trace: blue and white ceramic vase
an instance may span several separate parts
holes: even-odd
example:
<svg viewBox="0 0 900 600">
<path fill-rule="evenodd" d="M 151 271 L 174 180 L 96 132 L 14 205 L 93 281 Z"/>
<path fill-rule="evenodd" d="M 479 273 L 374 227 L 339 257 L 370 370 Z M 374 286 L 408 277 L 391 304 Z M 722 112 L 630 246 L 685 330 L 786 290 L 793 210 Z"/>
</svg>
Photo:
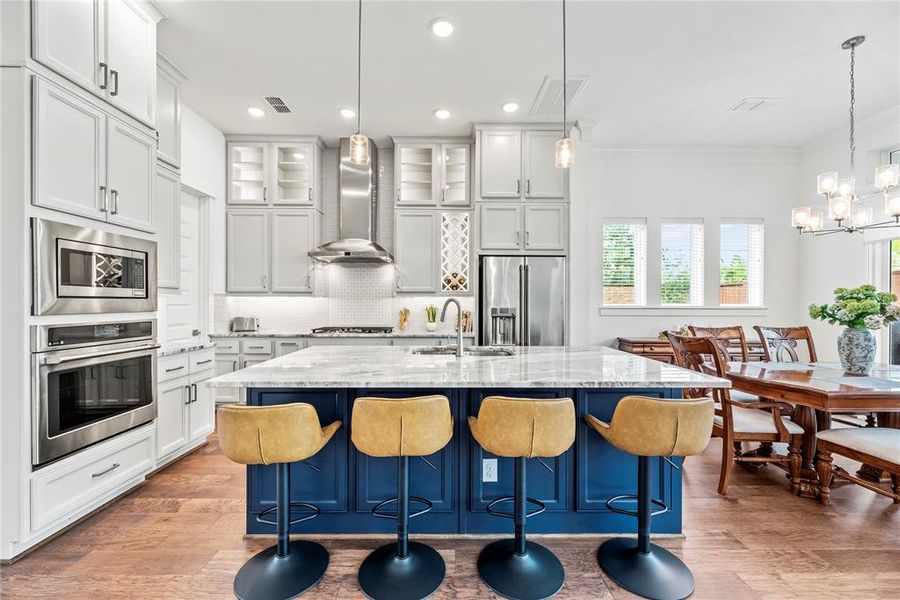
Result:
<svg viewBox="0 0 900 600">
<path fill-rule="evenodd" d="M 874 365 L 876 350 L 876 338 L 872 331 L 865 329 L 845 328 L 838 339 L 838 351 L 841 364 L 846 373 L 865 375 L 870 373 Z"/>
</svg>

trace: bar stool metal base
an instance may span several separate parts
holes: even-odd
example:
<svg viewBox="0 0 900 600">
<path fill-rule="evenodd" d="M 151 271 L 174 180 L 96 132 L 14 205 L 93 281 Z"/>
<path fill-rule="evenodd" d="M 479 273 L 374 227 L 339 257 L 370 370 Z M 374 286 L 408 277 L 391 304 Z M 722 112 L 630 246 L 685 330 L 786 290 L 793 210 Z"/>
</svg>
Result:
<svg viewBox="0 0 900 600">
<path fill-rule="evenodd" d="M 681 600 L 691 595 L 694 589 L 694 579 L 690 570 L 682 561 L 669 551 L 654 544 L 650 544 L 650 553 L 639 552 L 637 539 L 615 538 L 607 541 L 601 545 L 597 553 L 598 563 L 607 575 L 620 586 L 638 595 L 656 600 Z"/>
<path fill-rule="evenodd" d="M 329 563 L 329 554 L 323 546 L 314 542 L 297 540 L 289 543 L 289 552 L 284 556 L 277 556 L 278 546 L 271 546 L 256 554 L 242 566 L 234 580 L 234 592 L 239 600 L 285 600 L 296 596 L 316 585 L 323 576 Z"/>
<path fill-rule="evenodd" d="M 415 542 L 408 542 L 408 556 L 402 559 L 397 556 L 397 543 L 391 543 L 380 547 L 368 555 L 359 569 L 358 576 L 360 588 L 367 597 L 376 600 L 388 599 L 393 600 L 420 600 L 432 595 L 440 586 L 445 576 L 445 564 L 439 553 L 429 546 Z"/>
<path fill-rule="evenodd" d="M 541 600 L 552 597 L 561 590 L 564 582 L 564 570 L 560 561 L 550 550 L 534 542 L 526 541 L 526 553 L 522 555 L 515 553 L 516 543 L 514 539 L 505 539 L 491 543 L 484 548 L 479 555 L 477 563 L 478 572 L 484 582 L 495 592 L 512 600 Z"/>
</svg>

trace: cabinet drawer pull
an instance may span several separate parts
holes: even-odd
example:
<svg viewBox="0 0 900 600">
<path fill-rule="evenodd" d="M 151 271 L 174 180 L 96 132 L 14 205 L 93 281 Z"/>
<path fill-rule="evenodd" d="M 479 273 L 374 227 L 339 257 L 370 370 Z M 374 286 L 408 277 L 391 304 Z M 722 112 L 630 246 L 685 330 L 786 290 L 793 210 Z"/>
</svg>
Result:
<svg viewBox="0 0 900 600">
<path fill-rule="evenodd" d="M 108 195 L 106 186 L 100 186 L 99 188 L 102 195 L 102 206 L 98 209 L 102 212 L 108 212 Z"/>
<path fill-rule="evenodd" d="M 211 360 L 213 359 L 208 359 L 206 360 L 197 362 L 197 365 L 200 365 L 207 364 L 213 361 Z"/>
<path fill-rule="evenodd" d="M 250 346 L 247 348 L 252 349 L 264 349 L 264 346 Z"/>
<path fill-rule="evenodd" d="M 176 367 L 166 369 L 165 372 L 168 373 L 184 369 L 184 367 L 185 366 L 181 365 Z"/>
<path fill-rule="evenodd" d="M 109 78 L 108 66 L 105 62 L 100 62 L 99 65 L 102 72 L 102 83 L 99 87 L 103 90 L 105 90 L 108 88 Z"/>
<path fill-rule="evenodd" d="M 520 243 L 520 232 L 521 231 L 517 230 L 515 232 L 516 241 L 516 245 L 519 245 Z"/>
<path fill-rule="evenodd" d="M 113 82 L 113 91 L 109 94 L 112 96 L 117 96 L 119 92 L 119 72 L 116 70 L 111 70 L 110 72 L 111 78 Z"/>
<path fill-rule="evenodd" d="M 114 470 L 120 467 L 120 463 L 113 463 L 111 466 L 105 469 L 91 475 L 92 478 L 97 478 L 109 473 Z"/>
<path fill-rule="evenodd" d="M 520 179 L 517 179 L 516 182 L 516 193 L 518 196 L 521 192 L 521 183 Z"/>
<path fill-rule="evenodd" d="M 312 191 L 311 187 L 309 188 L 308 189 L 308 200 L 311 204 L 313 202 Z"/>
<path fill-rule="evenodd" d="M 238 370 L 238 362 L 239 361 L 235 360 L 233 362 L 233 367 L 232 371 L 234 371 Z"/>
<path fill-rule="evenodd" d="M 296 346 L 300 344 L 297 342 L 282 342 L 282 345 L 292 346 Z"/>
<path fill-rule="evenodd" d="M 192 392 L 193 392 L 193 396 L 191 400 L 191 404 L 197 401 L 198 395 L 197 384 L 191 384 Z"/>
<path fill-rule="evenodd" d="M 185 385 L 184 388 L 187 392 L 187 398 L 183 404 L 187 405 L 191 403 L 191 386 L 189 385 Z"/>
<path fill-rule="evenodd" d="M 531 193 L 531 189 L 530 178 L 529 178 L 527 179 L 526 180 L 526 195 L 530 195 Z"/>
<path fill-rule="evenodd" d="M 114 215 L 118 213 L 118 190 L 110 189 L 111 204 L 111 208 L 110 213 Z"/>
<path fill-rule="evenodd" d="M 530 230 L 526 230 L 525 243 L 526 247 L 530 245 Z"/>
</svg>

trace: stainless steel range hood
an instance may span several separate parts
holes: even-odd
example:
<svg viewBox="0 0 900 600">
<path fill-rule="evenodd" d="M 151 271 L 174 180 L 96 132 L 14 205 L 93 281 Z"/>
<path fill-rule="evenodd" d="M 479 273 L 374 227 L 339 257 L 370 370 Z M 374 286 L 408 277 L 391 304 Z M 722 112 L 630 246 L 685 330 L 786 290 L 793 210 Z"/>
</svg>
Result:
<svg viewBox="0 0 900 600">
<path fill-rule="evenodd" d="M 369 165 L 355 165 L 349 159 L 349 138 L 342 138 L 340 142 L 338 172 L 339 240 L 324 244 L 309 253 L 314 260 L 325 263 L 393 263 L 393 258 L 386 250 L 374 241 L 377 233 L 377 213 L 378 161 L 377 147 L 370 140 L 369 157 Z"/>
</svg>

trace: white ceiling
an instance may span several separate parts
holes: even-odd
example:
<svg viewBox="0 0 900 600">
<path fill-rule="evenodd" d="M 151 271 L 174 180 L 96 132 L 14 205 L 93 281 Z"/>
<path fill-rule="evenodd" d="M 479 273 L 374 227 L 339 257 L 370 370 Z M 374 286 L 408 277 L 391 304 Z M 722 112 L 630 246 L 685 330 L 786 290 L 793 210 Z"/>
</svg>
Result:
<svg viewBox="0 0 900 600">
<path fill-rule="evenodd" d="M 849 53 L 840 49 L 842 40 L 860 33 L 869 38 L 857 51 L 857 114 L 861 117 L 900 103 L 900 2 L 762 2 L 612 2 L 568 1 L 569 73 L 591 78 L 571 109 L 571 118 L 594 124 L 594 143 L 606 146 L 797 146 L 846 125 Z M 363 0 L 362 130 L 380 141 L 392 135 L 467 135 L 475 121 L 530 121 L 528 112 L 545 76 L 561 76 L 561 2 L 509 1 L 450 2 Z M 353 132 L 354 123 L 339 116 L 338 108 L 356 105 L 356 1 L 156 0 L 169 17 L 159 28 L 159 50 L 184 70 L 190 80 L 183 88 L 183 101 L 227 133 L 319 134 L 330 143 Z M 264 106 L 262 94 L 282 96 L 294 113 L 253 118 L 246 111 L 248 106 Z M 784 98 L 774 111 L 731 112 L 727 109 L 749 95 Z M 427 27 L 435 16 L 449 17 L 457 29 L 451 37 L 439 40 Z M 518 114 L 506 115 L 499 106 L 510 99 L 521 104 Z M 439 107 L 451 110 L 452 118 L 440 122 L 432 114 Z"/>
</svg>

